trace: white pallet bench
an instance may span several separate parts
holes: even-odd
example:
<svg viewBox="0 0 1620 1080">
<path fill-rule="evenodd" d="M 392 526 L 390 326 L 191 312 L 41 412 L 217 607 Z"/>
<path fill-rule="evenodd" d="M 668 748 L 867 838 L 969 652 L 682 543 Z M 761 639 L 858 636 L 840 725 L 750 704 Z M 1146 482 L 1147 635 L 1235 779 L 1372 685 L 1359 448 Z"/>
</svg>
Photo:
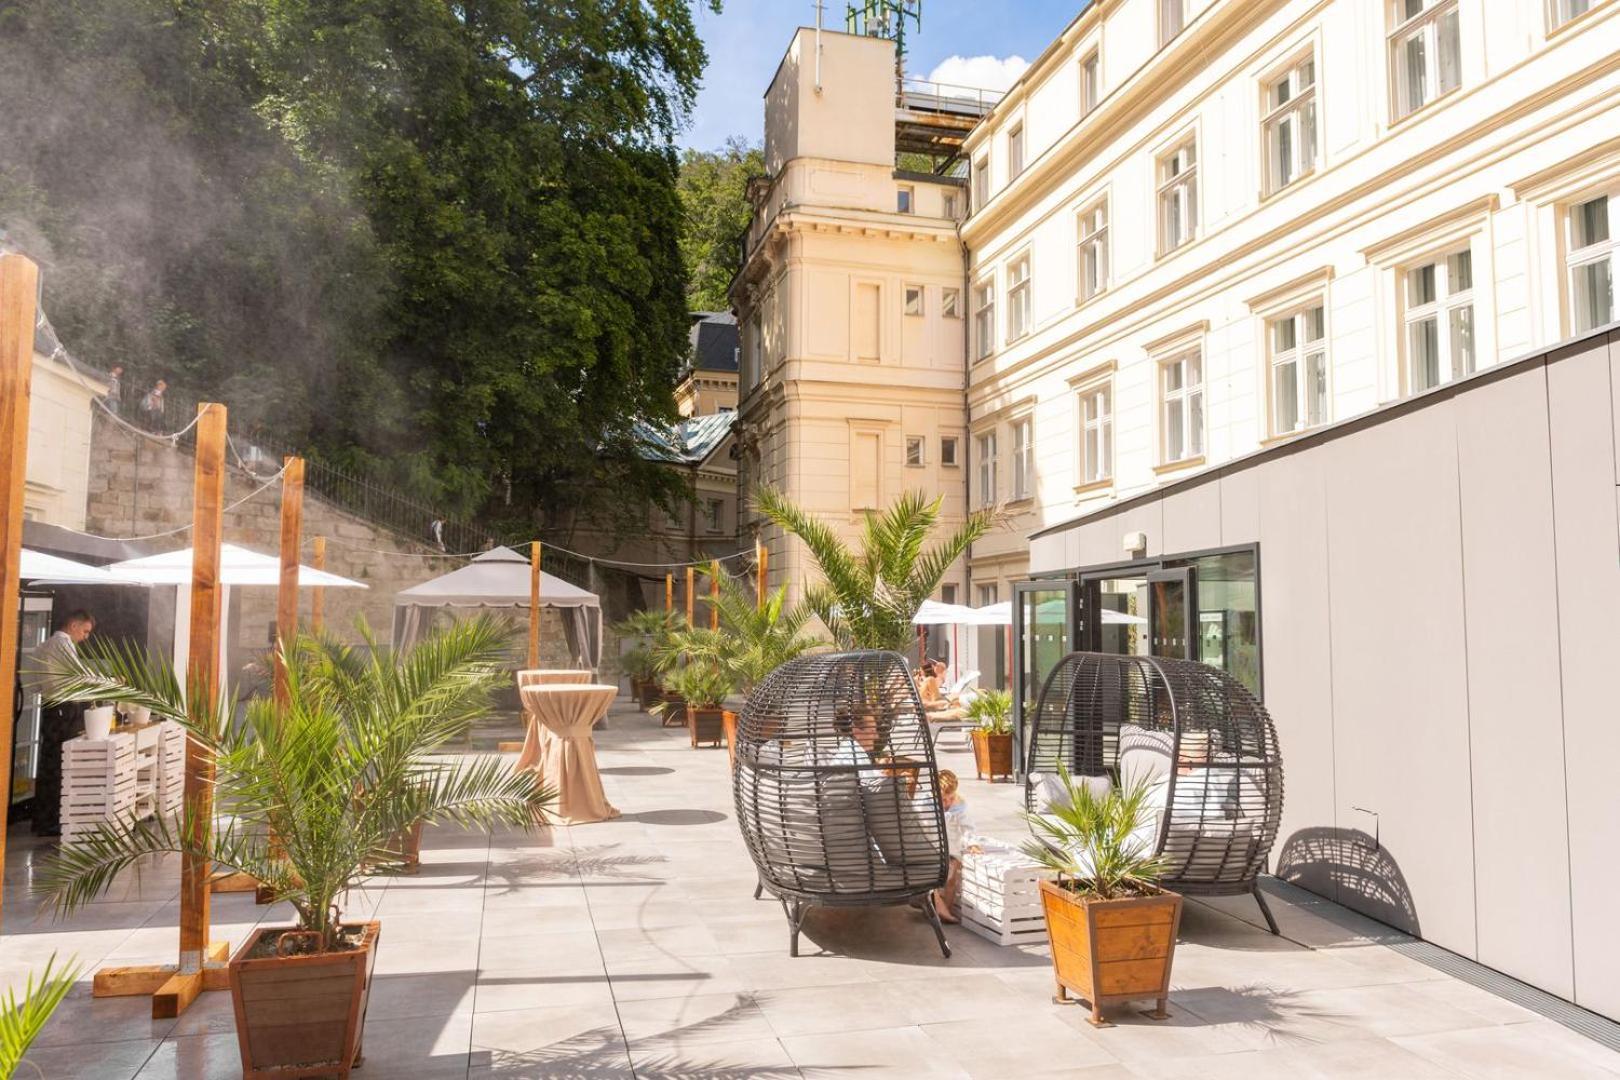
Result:
<svg viewBox="0 0 1620 1080">
<path fill-rule="evenodd" d="M 969 836 L 965 848 L 980 847 L 979 852 L 964 851 L 960 917 L 967 928 L 998 945 L 1042 944 L 1048 939 L 1038 883 L 1041 878 L 1052 876 L 1050 871 L 1038 865 L 1011 845 L 987 837 Z"/>
<path fill-rule="evenodd" d="M 92 740 L 83 735 L 63 743 L 61 814 L 63 844 L 71 844 L 110 822 L 140 820 L 159 814 L 170 815 L 178 811 L 181 800 L 185 736 L 182 727 L 170 720 L 113 733 L 105 740 Z"/>
</svg>

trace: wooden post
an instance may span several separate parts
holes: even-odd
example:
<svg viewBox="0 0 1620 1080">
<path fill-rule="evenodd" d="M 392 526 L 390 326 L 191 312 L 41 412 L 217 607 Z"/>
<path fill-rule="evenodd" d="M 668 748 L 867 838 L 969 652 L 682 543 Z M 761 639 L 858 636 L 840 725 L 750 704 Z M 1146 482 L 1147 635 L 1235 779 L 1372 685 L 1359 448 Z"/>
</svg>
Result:
<svg viewBox="0 0 1620 1080">
<path fill-rule="evenodd" d="M 292 645 L 297 629 L 304 467 L 303 459 L 293 456 L 284 458 L 284 466 L 280 513 L 280 571 L 278 585 L 276 617 L 277 645 L 274 660 L 274 692 L 276 703 L 284 708 L 288 703 L 287 675 L 284 654 Z"/>
<path fill-rule="evenodd" d="M 766 605 L 768 593 L 768 549 L 762 541 L 756 540 L 756 572 L 757 606 L 762 610 Z"/>
<path fill-rule="evenodd" d="M 218 717 L 219 640 L 222 590 L 220 573 L 227 411 L 224 405 L 204 402 L 199 408 L 195 455 L 193 542 L 188 679 L 188 708 L 195 720 L 212 724 Z M 203 988 L 203 970 L 209 947 L 211 863 L 206 858 L 189 854 L 182 857 L 181 868 L 178 970 L 153 997 L 153 1018 L 172 1018 L 184 1011 Z M 185 759 L 184 802 L 192 847 L 205 845 L 212 829 L 214 765 L 211 755 L 195 740 L 187 739 Z"/>
<path fill-rule="evenodd" d="M 535 540 L 531 543 L 530 574 L 530 620 L 528 642 L 528 668 L 532 670 L 540 667 L 540 619 L 542 544 Z"/>
<path fill-rule="evenodd" d="M 0 255 L 0 452 L 6 456 L 0 467 L 0 689 L 0 776 L 12 776 L 13 704 L 19 631 L 18 610 L 31 379 L 38 279 L 38 266 L 21 254 Z M 0 800 L 0 872 L 4 867 L 6 825 L 9 814 L 9 799 Z"/>
<path fill-rule="evenodd" d="M 688 628 L 694 627 L 694 588 L 695 572 L 694 567 L 687 565 L 686 571 L 685 612 Z"/>
<path fill-rule="evenodd" d="M 718 600 L 720 593 L 720 583 L 721 565 L 718 558 L 711 563 L 710 602 L 710 630 L 718 630 L 720 614 Z"/>
<path fill-rule="evenodd" d="M 316 585 L 312 589 L 311 598 L 312 602 L 310 623 L 313 630 L 318 632 L 322 627 L 324 614 L 324 588 Z M 326 563 L 326 537 L 317 535 L 313 540 L 312 568 L 324 571 Z"/>
</svg>

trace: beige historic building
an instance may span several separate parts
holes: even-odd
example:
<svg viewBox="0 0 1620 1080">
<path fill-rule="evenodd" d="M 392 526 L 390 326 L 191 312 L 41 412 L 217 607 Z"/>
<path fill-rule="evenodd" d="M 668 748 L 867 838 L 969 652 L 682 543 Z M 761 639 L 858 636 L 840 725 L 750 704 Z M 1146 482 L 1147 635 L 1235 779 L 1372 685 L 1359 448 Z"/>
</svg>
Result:
<svg viewBox="0 0 1620 1080">
<path fill-rule="evenodd" d="M 30 391 L 29 430 L 24 509 L 26 519 L 75 530 L 85 529 L 94 402 L 108 393 L 108 386 L 98 374 L 71 368 L 53 335 L 43 327 L 36 335 Z"/>
</svg>

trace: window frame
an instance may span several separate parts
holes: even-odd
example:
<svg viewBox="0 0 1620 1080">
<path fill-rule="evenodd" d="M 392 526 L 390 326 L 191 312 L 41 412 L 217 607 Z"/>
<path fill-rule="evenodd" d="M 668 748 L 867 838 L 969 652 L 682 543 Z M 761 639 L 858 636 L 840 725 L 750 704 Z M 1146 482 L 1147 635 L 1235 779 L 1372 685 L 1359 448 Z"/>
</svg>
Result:
<svg viewBox="0 0 1620 1080">
<path fill-rule="evenodd" d="M 705 502 L 705 531 L 711 533 L 719 533 L 724 531 L 724 499 L 719 497 L 708 497 Z"/>
<path fill-rule="evenodd" d="M 902 214 L 914 214 L 916 209 L 916 190 L 914 185 L 901 184 L 896 187 L 896 212 Z"/>
<path fill-rule="evenodd" d="M 903 284 L 902 288 L 903 308 L 903 315 L 907 317 L 923 317 L 926 313 L 925 287 L 919 284 Z M 916 301 L 914 310 L 912 302 L 914 295 Z"/>
<path fill-rule="evenodd" d="M 996 354 L 996 280 L 993 274 L 975 283 L 973 287 L 973 329 L 974 363 L 981 362 Z"/>
<path fill-rule="evenodd" d="M 1448 384 L 1481 369 L 1476 294 L 1477 284 L 1471 238 L 1465 238 L 1459 242 L 1433 249 L 1421 256 L 1408 260 L 1396 268 L 1396 281 L 1399 309 L 1400 388 L 1403 398 Z M 1436 347 L 1436 381 L 1431 385 L 1417 389 L 1413 375 L 1412 327 L 1431 318 L 1435 321 Z M 1457 371 L 1449 333 L 1451 314 L 1464 307 L 1469 309 L 1470 332 L 1473 340 L 1470 370 Z M 1414 306 L 1411 302 L 1410 278 L 1413 273 L 1430 266 L 1435 267 L 1435 299 Z M 1469 256 L 1469 288 L 1460 292 L 1451 290 L 1451 259 L 1464 252 Z"/>
<path fill-rule="evenodd" d="M 939 439 L 940 443 L 940 467 L 945 468 L 960 468 L 960 454 L 959 445 L 960 435 L 940 435 Z M 945 451 L 949 446 L 949 454 Z"/>
<path fill-rule="evenodd" d="M 1102 83 L 1101 50 L 1100 44 L 1095 44 L 1080 55 L 1077 67 L 1079 90 L 1079 119 L 1084 119 L 1097 109 L 1103 97 Z"/>
<path fill-rule="evenodd" d="M 1035 465 L 1033 427 L 1033 415 L 1026 413 L 1010 420 L 1008 425 L 1011 433 L 1011 488 L 1009 502 L 1020 503 L 1033 500 L 1035 493 Z"/>
<path fill-rule="evenodd" d="M 1315 48 L 1311 46 L 1295 53 L 1260 81 L 1261 107 L 1260 136 L 1263 159 L 1261 190 L 1264 198 L 1276 195 L 1315 173 L 1320 166 L 1321 99 L 1319 65 Z M 1287 180 L 1279 180 L 1273 133 L 1290 120 L 1295 133 L 1290 155 L 1293 172 Z M 1300 153 L 1298 134 L 1306 109 L 1310 110 L 1310 144 L 1308 157 Z M 1291 96 L 1280 103 L 1273 105 L 1273 91 L 1281 84 L 1289 84 Z M 1311 70 L 1311 83 L 1300 88 L 1297 77 L 1307 65 Z"/>
<path fill-rule="evenodd" d="M 1186 0 L 1159 0 L 1157 12 L 1158 46 L 1161 50 L 1179 36 L 1186 26 L 1187 19 Z"/>
<path fill-rule="evenodd" d="M 1012 182 L 1026 170 L 1027 162 L 1026 125 L 1021 118 L 1009 128 L 1006 136 L 1008 175 L 1008 183 Z"/>
<path fill-rule="evenodd" d="M 1198 141 L 1195 135 L 1187 134 L 1155 157 L 1155 214 L 1157 226 L 1157 257 L 1163 258 L 1199 239 L 1199 204 Z M 1169 246 L 1167 200 L 1174 190 L 1183 187 L 1189 195 L 1180 202 L 1179 225 L 1185 232 L 1174 245 Z M 1174 173 L 1168 172 L 1169 168 L 1184 152 L 1190 152 L 1189 164 Z"/>
<path fill-rule="evenodd" d="M 959 216 L 959 197 L 957 191 L 951 190 L 942 193 L 942 209 L 941 216 L 948 220 L 956 220 Z"/>
<path fill-rule="evenodd" d="M 1284 309 L 1266 314 L 1264 320 L 1267 439 L 1288 438 L 1332 422 L 1332 369 L 1327 297 L 1320 294 L 1304 298 Z M 1283 431 L 1278 423 L 1277 371 L 1284 362 L 1294 364 L 1296 424 Z M 1308 362 L 1312 355 L 1319 355 L 1322 375 L 1322 413 L 1313 423 L 1309 418 Z M 1294 346 L 1280 352 L 1276 345 L 1275 328 L 1284 321 L 1294 323 Z M 1322 337 L 1312 340 L 1305 337 L 1305 327 L 1309 325 L 1309 314 L 1319 309 L 1321 313 Z M 1279 352 L 1290 354 L 1285 360 L 1279 357 Z"/>
<path fill-rule="evenodd" d="M 1551 36 L 1560 32 L 1570 25 L 1592 13 L 1603 5 L 1607 0 L 1589 0 L 1589 6 L 1583 11 L 1560 17 L 1560 9 L 1567 0 L 1547 0 L 1545 11 L 1547 22 L 1547 35 Z"/>
<path fill-rule="evenodd" d="M 995 506 L 999 493 L 997 430 L 990 428 L 975 434 L 975 446 L 978 456 L 975 469 L 975 507 L 982 508 Z"/>
<path fill-rule="evenodd" d="M 1007 261 L 1005 272 L 1005 290 L 1008 316 L 1006 320 L 1007 343 L 1011 344 L 1029 336 L 1033 330 L 1032 289 L 1031 282 L 1031 258 L 1027 250 Z M 1014 276 L 1021 269 L 1021 276 Z"/>
<path fill-rule="evenodd" d="M 1076 388 L 1077 428 L 1079 435 L 1076 445 L 1078 483 L 1075 491 L 1082 492 L 1110 485 L 1114 478 L 1114 390 L 1112 376 L 1104 376 L 1080 385 Z M 1088 416 L 1087 403 L 1095 399 L 1101 400 L 1095 416 Z M 1094 457 L 1090 449 L 1094 432 L 1098 449 Z M 1100 462 L 1100 469 L 1092 469 L 1093 464 Z"/>
<path fill-rule="evenodd" d="M 1570 199 L 1561 208 L 1560 218 L 1563 252 L 1562 285 L 1567 297 L 1565 313 L 1569 335 L 1581 334 L 1616 321 L 1620 298 L 1620 184 Z M 1575 277 L 1576 271 L 1607 261 L 1609 268 L 1609 318 L 1583 327 L 1577 319 Z M 1577 247 L 1575 243 L 1575 210 L 1599 199 L 1605 202 L 1607 238 Z"/>
<path fill-rule="evenodd" d="M 962 303 L 961 288 L 957 286 L 947 286 L 941 288 L 941 314 L 943 318 L 962 319 Z"/>
<path fill-rule="evenodd" d="M 1076 306 L 1084 304 L 1108 290 L 1111 262 L 1109 223 L 1110 214 L 1109 197 L 1104 194 L 1083 205 L 1076 213 Z M 1087 271 L 1087 250 L 1090 246 L 1097 249 L 1097 280 L 1094 287 L 1090 286 Z M 1100 213 L 1102 222 L 1089 233 L 1085 231 L 1088 224 Z"/>
<path fill-rule="evenodd" d="M 1420 113 L 1462 87 L 1463 75 L 1462 35 L 1460 0 L 1423 0 L 1425 7 L 1414 16 L 1402 16 L 1400 12 L 1405 0 L 1386 0 L 1385 12 L 1390 24 L 1385 52 L 1388 68 L 1391 122 L 1397 124 Z M 1411 86 L 1405 79 L 1400 61 L 1400 48 L 1418 34 L 1424 37 L 1424 75 L 1426 95 L 1421 103 L 1411 104 Z M 1442 86 L 1442 53 L 1439 24 L 1449 14 L 1455 14 L 1457 19 L 1456 62 L 1456 81 L 1449 89 Z M 1426 92 L 1431 84 L 1437 89 L 1433 92 Z"/>
<path fill-rule="evenodd" d="M 926 443 L 926 436 L 920 435 L 905 435 L 904 463 L 907 468 L 922 468 L 927 466 Z M 915 461 L 911 458 L 914 445 L 917 451 Z"/>
<path fill-rule="evenodd" d="M 1157 448 L 1160 468 L 1175 468 L 1198 462 L 1204 458 L 1208 440 L 1207 387 L 1203 342 L 1199 340 L 1185 343 L 1154 357 L 1154 371 L 1156 402 Z M 1174 457 L 1169 454 L 1171 426 L 1169 419 L 1172 404 L 1181 404 L 1179 432 L 1183 444 L 1182 453 Z M 1166 372 L 1174 366 L 1183 366 L 1181 385 L 1173 390 L 1167 386 Z M 1189 381 L 1186 374 L 1189 361 L 1196 361 L 1199 378 L 1196 382 Z M 1196 412 L 1198 423 L 1194 424 L 1193 417 Z"/>
<path fill-rule="evenodd" d="M 991 199 L 990 182 L 990 165 L 989 154 L 985 153 L 974 160 L 972 168 L 972 183 L 971 199 L 974 212 L 982 210 Z"/>
</svg>

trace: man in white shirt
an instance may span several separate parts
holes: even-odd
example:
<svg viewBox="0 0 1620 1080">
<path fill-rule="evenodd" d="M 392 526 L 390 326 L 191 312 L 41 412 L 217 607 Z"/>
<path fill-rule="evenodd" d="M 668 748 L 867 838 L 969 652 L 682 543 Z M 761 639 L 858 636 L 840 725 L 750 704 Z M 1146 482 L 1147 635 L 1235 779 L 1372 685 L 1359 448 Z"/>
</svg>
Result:
<svg viewBox="0 0 1620 1080">
<path fill-rule="evenodd" d="M 76 610 L 66 616 L 55 633 L 32 654 L 28 674 L 42 694 L 46 705 L 42 715 L 38 751 L 39 756 L 32 817 L 34 834 L 44 836 L 60 836 L 60 804 L 62 743 L 83 733 L 83 704 L 76 702 L 53 702 L 54 697 L 64 688 L 64 674 L 76 663 L 78 646 L 86 640 L 95 627 L 95 618 L 88 611 Z"/>
</svg>

